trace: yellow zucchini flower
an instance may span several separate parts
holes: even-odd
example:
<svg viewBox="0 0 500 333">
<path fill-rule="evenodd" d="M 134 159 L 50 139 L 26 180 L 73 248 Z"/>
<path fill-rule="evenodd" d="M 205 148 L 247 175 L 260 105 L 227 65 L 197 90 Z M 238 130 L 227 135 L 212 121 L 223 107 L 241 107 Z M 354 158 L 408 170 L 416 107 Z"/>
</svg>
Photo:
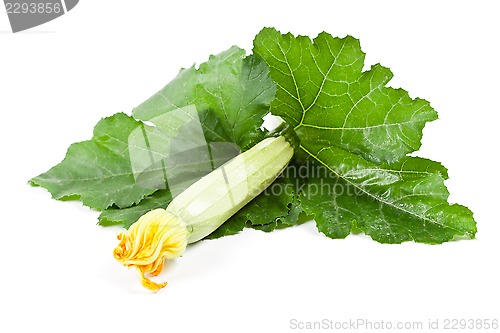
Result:
<svg viewBox="0 0 500 333">
<path fill-rule="evenodd" d="M 147 278 L 146 273 L 155 276 L 162 271 L 165 261 L 181 256 L 184 252 L 187 245 L 188 233 L 185 223 L 175 215 L 163 209 L 155 209 L 145 214 L 125 232 L 118 235 L 119 243 L 113 253 L 115 258 L 124 265 L 130 267 L 132 266 L 137 268 L 141 277 L 141 283 L 147 288 L 151 290 L 156 291 L 166 286 L 166 282 L 160 283 L 156 283 Z"/>
</svg>

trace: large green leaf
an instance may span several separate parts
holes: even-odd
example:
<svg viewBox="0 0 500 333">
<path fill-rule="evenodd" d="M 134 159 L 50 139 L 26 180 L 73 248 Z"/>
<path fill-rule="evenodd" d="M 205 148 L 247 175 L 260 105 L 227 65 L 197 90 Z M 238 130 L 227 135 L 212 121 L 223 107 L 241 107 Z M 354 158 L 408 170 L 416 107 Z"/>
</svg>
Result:
<svg viewBox="0 0 500 333">
<path fill-rule="evenodd" d="M 423 128 L 426 122 L 437 118 L 436 112 L 432 109 L 427 101 L 420 99 L 411 99 L 404 90 L 391 88 L 386 85 L 393 75 L 389 69 L 378 65 L 373 66 L 369 71 L 363 72 L 365 54 L 361 50 L 359 41 L 349 36 L 342 38 L 334 38 L 326 33 L 322 33 L 312 41 L 307 37 L 302 36 L 296 37 L 290 34 L 283 35 L 274 29 L 266 28 L 257 35 L 254 42 L 254 53 L 263 58 L 270 68 L 271 75 L 278 88 L 275 99 L 271 105 L 271 113 L 283 117 L 289 124 L 293 125 L 304 146 L 310 143 L 320 143 L 328 147 L 332 145 L 360 155 L 369 160 L 376 162 L 392 162 L 419 148 Z"/>
<path fill-rule="evenodd" d="M 268 69 L 264 62 L 251 56 L 245 58 L 245 51 L 237 47 L 232 48 L 212 57 L 197 70 L 193 67 L 183 71 L 167 86 L 134 110 L 134 119 L 121 113 L 102 120 L 97 125 L 91 140 L 74 144 L 70 147 L 64 160 L 49 171 L 32 179 L 31 184 L 47 188 L 56 199 L 80 199 L 85 205 L 101 210 L 110 208 L 111 210 L 102 215 L 102 223 L 109 224 L 127 220 L 114 210 L 134 206 L 130 211 L 137 211 L 143 207 L 152 207 L 152 199 L 137 207 L 142 199 L 160 189 L 173 191 L 172 181 L 176 181 L 176 194 L 238 152 L 225 148 L 224 143 L 234 144 L 243 149 L 261 140 L 265 133 L 260 128 L 275 92 L 275 85 L 267 75 Z M 152 121 L 151 126 L 135 119 Z M 198 126 L 202 133 L 197 133 Z"/>
<path fill-rule="evenodd" d="M 144 125 L 121 112 L 111 117 L 103 119 L 96 125 L 92 140 L 76 143 L 71 145 L 63 161 L 46 172 L 30 180 L 30 184 L 44 187 L 57 199 L 79 199 L 87 206 L 102 210 L 114 205 L 123 208 L 139 202 L 146 196 L 154 192 L 154 189 L 144 187 L 136 183 L 129 155 L 129 135 L 135 130 Z"/>
<path fill-rule="evenodd" d="M 133 117 L 142 120 L 150 120 L 158 116 L 186 106 L 194 105 L 198 111 L 201 123 L 208 141 L 213 142 L 227 141 L 235 143 L 243 149 L 253 145 L 262 139 L 263 133 L 260 129 L 264 115 L 269 112 L 269 105 L 274 98 L 276 88 L 268 74 L 268 68 L 263 61 L 252 56 L 245 57 L 245 51 L 234 46 L 228 50 L 210 58 L 197 69 L 193 66 L 187 69 L 182 69 L 178 76 L 157 93 L 133 110 Z"/>
<path fill-rule="evenodd" d="M 237 154 L 234 149 L 225 149 L 225 146 L 208 146 L 205 140 L 200 144 L 195 138 L 196 125 L 187 124 L 187 129 L 191 132 L 181 135 L 176 132 L 186 129 L 181 126 L 168 127 L 160 118 L 157 126 L 150 126 L 122 113 L 118 113 L 113 116 L 102 119 L 96 126 L 91 140 L 73 144 L 68 150 L 64 160 L 48 171 L 30 180 L 31 185 L 46 187 L 56 199 L 79 199 L 87 206 L 100 210 L 115 207 L 119 209 L 137 205 L 142 199 L 160 189 L 174 190 L 178 193 L 198 179 Z M 168 124 L 175 124 L 177 120 L 193 115 L 185 109 L 180 109 Z M 177 153 L 178 146 L 187 149 Z M 201 128 L 199 128 L 199 135 L 203 136 Z M 110 217 L 106 223 L 110 224 Z"/>
<path fill-rule="evenodd" d="M 302 188 L 301 202 L 305 211 L 314 216 L 319 230 L 331 238 L 345 238 L 355 227 L 378 241 L 384 243 L 399 243 L 410 240 L 426 243 L 441 243 L 452 239 L 456 236 L 474 236 L 476 229 L 472 214 L 466 207 L 448 204 L 447 199 L 449 194 L 444 184 L 446 170 L 438 163 L 421 158 L 407 157 L 401 162 L 391 165 L 379 166 L 369 162 L 358 156 L 335 147 L 320 150 L 315 152 L 307 151 L 311 154 L 313 162 L 308 165 L 311 175 L 306 186 Z M 323 176 L 324 172 L 318 172 L 323 166 L 328 176 Z"/>
<path fill-rule="evenodd" d="M 419 147 L 424 125 L 438 116 L 425 100 L 411 99 L 405 91 L 385 86 L 393 75 L 389 70 L 379 65 L 372 66 L 369 71 L 363 72 L 364 56 L 357 40 L 351 37 L 335 38 L 324 32 L 312 41 L 308 37 L 283 35 L 274 29 L 263 29 L 254 40 L 254 52 L 269 65 L 270 73 L 278 88 L 275 99 L 271 105 L 271 111 L 293 125 L 300 140 L 300 149 L 296 154 L 307 160 L 308 179 L 305 187 L 301 188 L 300 201 L 305 212 L 315 217 L 319 231 L 332 238 L 344 238 L 354 229 L 363 231 L 377 241 L 388 243 L 398 243 L 409 240 L 427 243 L 440 243 L 458 236 L 474 236 L 476 228 L 472 213 L 463 206 L 447 204 L 448 193 L 443 182 L 448 173 L 439 163 L 405 156 Z"/>
</svg>

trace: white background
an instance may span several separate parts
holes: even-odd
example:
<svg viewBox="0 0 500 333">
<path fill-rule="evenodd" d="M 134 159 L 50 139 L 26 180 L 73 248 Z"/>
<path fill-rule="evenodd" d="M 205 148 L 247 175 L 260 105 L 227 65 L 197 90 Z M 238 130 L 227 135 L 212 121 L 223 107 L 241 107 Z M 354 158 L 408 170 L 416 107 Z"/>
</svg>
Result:
<svg viewBox="0 0 500 333">
<path fill-rule="evenodd" d="M 496 1 L 241 1 L 111 1 L 83 0 L 65 16 L 23 33 L 12 34 L 3 7 L 0 16 L 0 53 L 1 169 L 0 262 L 0 332 L 190 332 L 201 331 L 234 332 L 291 332 L 290 319 L 304 321 L 366 319 L 373 321 L 423 321 L 426 328 L 428 319 L 500 319 L 499 254 L 500 225 L 498 215 L 499 87 L 499 9 Z M 120 266 L 111 255 L 118 229 L 95 226 L 98 214 L 76 202 L 53 201 L 46 190 L 28 187 L 27 180 L 61 161 L 70 143 L 90 138 L 94 124 L 102 117 L 132 109 L 167 83 L 179 70 L 236 44 L 250 51 L 253 37 L 264 25 L 313 37 L 323 30 L 337 36 L 352 35 L 360 39 L 368 65 L 380 62 L 396 74 L 390 86 L 406 88 L 412 97 L 429 99 L 441 118 L 425 127 L 423 145 L 418 155 L 441 161 L 449 168 L 451 200 L 469 206 L 475 213 L 479 230 L 477 240 L 453 242 L 437 246 L 408 243 L 400 245 L 381 245 L 362 235 L 332 241 L 317 232 L 313 223 L 268 234 L 249 229 L 236 236 L 190 246 L 183 257 L 170 264 L 158 280 L 170 282 L 166 289 L 154 295 L 140 285 L 135 271 Z"/>
</svg>

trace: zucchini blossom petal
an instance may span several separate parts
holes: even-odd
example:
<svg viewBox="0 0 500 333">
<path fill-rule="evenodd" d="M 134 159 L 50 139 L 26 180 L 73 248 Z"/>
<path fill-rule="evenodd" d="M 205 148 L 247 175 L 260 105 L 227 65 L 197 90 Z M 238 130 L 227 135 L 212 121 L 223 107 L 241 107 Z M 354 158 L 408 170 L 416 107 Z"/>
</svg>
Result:
<svg viewBox="0 0 500 333">
<path fill-rule="evenodd" d="M 117 236 L 120 242 L 113 252 L 114 257 L 124 265 L 129 267 L 133 266 L 137 268 L 140 274 L 142 285 L 151 290 L 156 291 L 166 286 L 166 282 L 160 283 L 156 283 L 147 278 L 146 273 L 155 276 L 162 271 L 165 259 L 169 260 L 180 256 L 183 254 L 187 245 L 188 233 L 185 223 L 177 216 L 163 209 L 155 209 L 141 216 L 138 221 L 131 226 L 127 232 L 121 233 Z"/>
</svg>

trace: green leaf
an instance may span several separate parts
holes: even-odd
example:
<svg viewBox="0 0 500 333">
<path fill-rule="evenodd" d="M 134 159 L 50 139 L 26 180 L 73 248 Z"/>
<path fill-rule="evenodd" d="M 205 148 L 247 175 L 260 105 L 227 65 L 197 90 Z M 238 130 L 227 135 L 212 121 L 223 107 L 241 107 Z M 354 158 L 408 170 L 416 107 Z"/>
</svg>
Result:
<svg viewBox="0 0 500 333">
<path fill-rule="evenodd" d="M 175 110 L 168 122 L 161 118 L 157 119 L 158 126 L 149 126 L 122 113 L 103 119 L 96 126 L 91 140 L 74 144 L 69 148 L 64 160 L 48 171 L 30 180 L 31 185 L 46 187 L 56 199 L 79 199 L 87 206 L 100 210 L 104 210 L 112 206 L 120 209 L 136 205 L 144 198 L 160 189 L 167 189 L 178 193 L 238 153 L 235 149 L 224 145 L 208 146 L 205 140 L 201 143 L 196 141 L 196 121 L 180 126 L 177 122 L 191 116 L 196 110 L 186 108 Z M 109 216 L 104 223 L 108 224 L 113 223 Z"/>
<path fill-rule="evenodd" d="M 378 64 L 363 73 L 364 55 L 357 40 L 351 37 L 335 38 L 324 32 L 313 40 L 303 36 L 283 35 L 274 29 L 266 28 L 259 33 L 254 42 L 254 53 L 262 58 L 270 68 L 270 73 L 278 88 L 275 99 L 271 104 L 271 112 L 282 117 L 293 126 L 300 141 L 297 157 L 305 159 L 308 172 L 306 184 L 300 190 L 300 200 L 305 213 L 314 216 L 319 230 L 330 238 L 344 238 L 354 230 L 361 230 L 379 242 L 398 243 L 409 240 L 427 243 L 440 243 L 461 236 L 475 237 L 476 226 L 471 212 L 463 206 L 447 204 L 448 193 L 443 181 L 447 176 L 447 171 L 441 164 L 424 159 L 405 156 L 420 147 L 423 128 L 426 122 L 436 119 L 437 115 L 427 102 L 421 99 L 411 99 L 404 90 L 386 87 L 393 73 Z"/>
<path fill-rule="evenodd" d="M 308 151 L 313 161 L 309 166 L 311 174 L 315 173 L 314 177 L 309 177 L 307 185 L 303 188 L 301 202 L 305 212 L 314 216 L 319 231 L 332 238 L 344 238 L 352 231 L 354 227 L 371 236 L 374 240 L 384 243 L 399 243 L 410 240 L 432 244 L 451 240 L 457 236 L 465 236 L 473 238 L 476 232 L 476 225 L 471 212 L 465 207 L 456 204 L 450 205 L 447 200 L 449 194 L 444 184 L 443 169 L 440 164 L 426 159 L 406 157 L 405 161 L 385 166 L 378 166 L 358 156 L 335 147 L 327 148 L 315 147 L 316 151 Z M 327 177 L 316 175 L 323 173 L 314 170 L 326 168 Z"/>
<path fill-rule="evenodd" d="M 197 70 L 193 67 L 182 71 L 170 84 L 134 110 L 135 119 L 120 113 L 102 120 L 96 127 L 92 139 L 71 146 L 64 161 L 47 172 L 32 179 L 29 183 L 47 188 L 56 199 L 80 199 L 85 205 L 98 209 L 135 207 L 144 197 L 167 187 L 177 194 L 196 180 L 237 154 L 222 143 L 236 143 L 242 150 L 263 139 L 264 132 L 260 129 L 263 117 L 269 110 L 269 104 L 275 94 L 275 85 L 267 75 L 268 69 L 264 62 L 251 56 L 245 58 L 245 51 L 234 46 L 218 55 L 213 56 Z M 101 216 L 101 224 L 120 223 L 120 218 L 108 211 Z M 143 124 L 138 118 L 153 122 L 152 126 Z M 201 138 L 196 131 L 198 125 L 201 130 Z M 154 200 L 147 203 L 149 208 Z M 174 180 L 177 186 L 171 186 Z"/>
<path fill-rule="evenodd" d="M 382 165 L 383 169 L 390 170 L 398 174 L 405 180 L 407 179 L 411 180 L 418 176 L 423 175 L 429 175 L 437 173 L 445 180 L 448 179 L 448 171 L 441 163 L 429 160 L 424 158 L 418 157 L 411 157 L 407 156 L 400 159 L 400 160 L 389 165 Z"/>
<path fill-rule="evenodd" d="M 169 190 L 159 190 L 152 195 L 145 198 L 139 204 L 126 208 L 110 207 L 102 212 L 99 217 L 99 224 L 103 226 L 120 225 L 127 229 L 134 223 L 144 214 L 156 208 L 166 208 L 172 199 Z"/>
<path fill-rule="evenodd" d="M 312 41 L 307 37 L 302 36 L 296 37 L 290 34 L 283 35 L 274 29 L 266 28 L 257 35 L 254 42 L 254 53 L 263 58 L 270 68 L 271 76 L 277 85 L 276 99 L 271 103 L 271 110 L 273 114 L 283 117 L 288 123 L 294 126 L 302 144 L 320 143 L 328 147 L 332 145 L 356 154 L 374 162 L 393 162 L 420 147 L 423 128 L 426 122 L 436 119 L 437 115 L 426 100 L 419 99 L 411 99 L 404 90 L 391 88 L 386 86 L 392 75 L 390 70 L 379 65 L 372 66 L 369 71 L 363 72 L 365 54 L 361 50 L 359 41 L 349 36 L 342 38 L 334 38 L 326 33 L 321 33 Z"/>
<path fill-rule="evenodd" d="M 152 188 L 144 188 L 136 183 L 129 156 L 128 137 L 135 129 L 140 128 L 141 123 L 122 113 L 118 113 L 111 117 L 102 119 L 96 126 L 92 140 L 76 143 L 71 145 L 63 161 L 46 172 L 30 180 L 31 185 L 41 186 L 47 189 L 55 199 L 79 198 L 87 206 L 101 210 L 115 205 L 121 208 L 130 206 L 139 202 L 146 196 L 154 192 Z"/>
<path fill-rule="evenodd" d="M 302 207 L 300 204 L 299 198 L 294 196 L 293 201 L 288 204 L 288 213 L 284 216 L 278 217 L 274 219 L 271 223 L 265 224 L 256 224 L 248 223 L 247 222 L 247 226 L 254 229 L 266 232 L 271 232 L 277 229 L 282 229 L 297 225 L 307 221 L 307 220 L 300 219 L 300 214 L 303 212 Z"/>
<path fill-rule="evenodd" d="M 149 120 L 177 109 L 192 105 L 196 107 L 208 142 L 234 142 L 243 149 L 254 145 L 262 139 L 263 133 L 260 128 L 263 122 L 263 118 L 269 111 L 269 104 L 274 98 L 276 88 L 268 74 L 268 68 L 263 61 L 253 56 L 245 57 L 245 51 L 234 46 L 228 50 L 210 58 L 197 69 L 193 66 L 187 69 L 182 69 L 177 77 L 149 99 L 133 110 L 133 117 L 142 120 Z"/>
</svg>

